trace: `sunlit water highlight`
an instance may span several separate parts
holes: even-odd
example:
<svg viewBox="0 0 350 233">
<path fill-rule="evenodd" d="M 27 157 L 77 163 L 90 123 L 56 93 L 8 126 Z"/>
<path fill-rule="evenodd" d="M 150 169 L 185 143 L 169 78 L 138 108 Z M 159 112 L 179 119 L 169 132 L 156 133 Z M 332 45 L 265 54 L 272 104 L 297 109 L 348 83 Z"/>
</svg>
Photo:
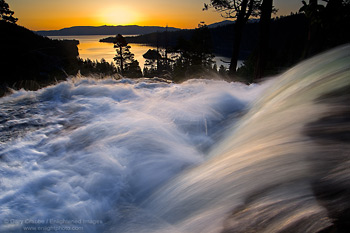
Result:
<svg viewBox="0 0 350 233">
<path fill-rule="evenodd" d="M 83 59 L 89 59 L 95 61 L 99 61 L 103 58 L 110 63 L 115 63 L 114 58 L 116 55 L 116 50 L 112 43 L 102 43 L 98 41 L 104 38 L 111 37 L 111 35 L 76 35 L 74 36 L 48 36 L 52 39 L 69 40 L 77 40 L 80 42 L 78 46 L 79 52 L 79 57 Z M 138 44 L 132 43 L 128 45 L 132 46 L 130 50 L 135 56 L 133 57 L 138 61 L 141 68 L 143 70 L 146 60 L 143 56 L 149 49 L 157 49 L 156 47 L 144 44 Z M 216 64 L 218 69 L 222 65 L 228 69 L 229 65 L 230 58 L 225 57 L 217 55 L 216 54 L 213 60 Z M 238 60 L 238 68 L 243 64 L 243 60 Z M 165 49 L 160 48 L 161 51 Z"/>
<path fill-rule="evenodd" d="M 111 37 L 111 35 L 77 35 L 73 36 L 50 36 L 49 38 L 53 39 L 68 40 L 79 40 L 78 50 L 79 48 L 79 57 L 83 59 L 89 59 L 93 61 L 101 61 L 102 58 L 106 60 L 109 63 L 115 64 L 114 58 L 116 55 L 116 50 L 112 43 L 102 43 L 98 41 L 104 38 Z M 131 52 L 135 55 L 134 57 L 139 63 L 142 70 L 146 60 L 143 56 L 149 49 L 156 49 L 156 47 L 143 44 L 130 44 L 131 48 Z"/>
<path fill-rule="evenodd" d="M 335 186 L 350 187 L 348 144 L 329 141 L 326 149 L 305 132 L 305 127 L 333 110 L 336 106 L 321 101 L 319 97 L 350 85 L 349 74 L 350 55 L 348 47 L 343 47 L 303 63 L 280 76 L 258 85 L 248 85 L 209 80 L 194 80 L 179 84 L 169 84 L 145 79 L 99 80 L 77 78 L 34 92 L 19 91 L 1 99 L 0 118 L 1 123 L 0 134 L 0 232 L 29 232 L 27 226 L 59 232 L 197 232 L 317 232 L 333 224 L 331 213 L 336 206 L 348 206 L 340 199 L 329 205 L 320 203 L 314 184 L 321 180 Z M 345 151 L 334 156 L 333 144 Z"/>
</svg>

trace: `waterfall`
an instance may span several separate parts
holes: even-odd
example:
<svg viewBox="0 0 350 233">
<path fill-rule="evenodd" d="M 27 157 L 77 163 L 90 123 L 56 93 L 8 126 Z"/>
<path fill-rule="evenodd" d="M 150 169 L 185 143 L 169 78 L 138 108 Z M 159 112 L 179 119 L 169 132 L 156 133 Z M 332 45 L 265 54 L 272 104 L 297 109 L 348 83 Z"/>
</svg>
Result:
<svg viewBox="0 0 350 233">
<path fill-rule="evenodd" d="M 75 78 L 34 92 L 21 90 L 0 99 L 0 232 L 54 231 L 59 232 L 181 232 L 185 233 L 206 232 L 316 232 L 346 229 L 350 208 L 350 160 L 349 156 L 350 46 L 345 45 L 303 62 L 282 74 L 259 84 L 247 85 L 216 80 L 191 80 L 177 85 L 149 79 L 105 79 Z"/>
</svg>

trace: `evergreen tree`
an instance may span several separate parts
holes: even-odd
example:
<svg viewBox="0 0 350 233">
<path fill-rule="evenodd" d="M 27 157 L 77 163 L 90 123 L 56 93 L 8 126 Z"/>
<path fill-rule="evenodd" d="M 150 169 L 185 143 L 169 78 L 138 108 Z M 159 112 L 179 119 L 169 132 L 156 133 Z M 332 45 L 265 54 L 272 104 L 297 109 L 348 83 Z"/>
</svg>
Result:
<svg viewBox="0 0 350 233">
<path fill-rule="evenodd" d="M 328 0 L 325 8 L 323 14 L 323 29 L 327 35 L 324 42 L 323 48 L 327 49 L 342 44 L 346 43 L 350 43 L 350 0 Z"/>
<path fill-rule="evenodd" d="M 211 68 L 211 67 L 214 62 L 213 60 L 214 56 L 212 53 L 212 48 L 213 48 L 211 35 L 208 26 L 201 22 L 195 30 L 190 41 L 192 49 L 191 48 L 192 52 L 191 57 L 193 65 L 196 65 L 201 66 L 207 68 Z"/>
<path fill-rule="evenodd" d="M 214 72 L 217 72 L 218 70 L 216 63 L 212 66 L 214 67 L 212 68 Z"/>
<path fill-rule="evenodd" d="M 317 38 L 321 35 L 317 35 L 320 33 L 320 26 L 323 24 L 322 19 L 322 14 L 324 10 L 324 6 L 323 5 L 319 5 L 317 0 L 309 0 L 309 1 L 308 5 L 305 1 L 302 1 L 303 5 L 300 9 L 299 12 L 304 13 L 308 21 L 308 32 L 306 44 L 305 49 L 303 56 L 305 58 L 315 54 L 319 49 L 320 45 L 317 42 Z"/>
<path fill-rule="evenodd" d="M 3 0 L 0 0 L 0 19 L 11 23 L 16 23 L 18 19 L 14 17 L 13 16 L 14 12 L 9 9 L 9 5 Z"/>
<path fill-rule="evenodd" d="M 193 34 L 190 40 L 187 40 L 183 38 L 179 38 L 177 47 L 181 54 L 181 56 L 177 60 L 179 65 L 179 60 L 182 65 L 186 69 L 190 68 L 194 73 L 201 70 L 206 69 L 211 69 L 213 62 L 214 55 L 212 53 L 212 42 L 210 32 L 208 27 L 204 24 L 200 24 L 198 28 L 195 29 Z"/>
<path fill-rule="evenodd" d="M 137 60 L 134 60 L 130 63 L 129 63 L 125 70 L 125 73 L 124 73 L 126 77 L 131 78 L 138 78 L 142 77 L 142 73 L 141 69 L 139 65 L 139 62 Z"/>
<path fill-rule="evenodd" d="M 308 20 L 308 34 L 306 40 L 306 44 L 303 57 L 309 57 L 317 53 L 330 48 L 346 43 L 350 43 L 350 30 L 347 29 L 350 27 L 350 0 L 327 0 L 326 6 L 320 5 L 317 0 L 309 0 L 309 2 L 302 1 L 303 5 L 300 9 L 300 12 L 303 13 Z"/>
<path fill-rule="evenodd" d="M 145 63 L 144 74 L 145 77 L 152 77 L 153 75 L 157 75 L 159 72 L 161 67 L 161 63 L 162 57 L 158 50 L 150 49 L 142 56 L 146 59 Z"/>
<path fill-rule="evenodd" d="M 130 52 L 131 45 L 130 47 L 122 35 L 118 34 L 115 39 L 114 44 L 114 48 L 116 48 L 116 52 L 117 52 L 116 56 L 114 58 L 120 71 L 123 76 L 126 70 L 130 71 L 130 67 L 138 70 L 136 66 L 135 65 L 134 54 Z M 138 66 L 138 62 L 136 60 L 137 64 Z"/>
</svg>

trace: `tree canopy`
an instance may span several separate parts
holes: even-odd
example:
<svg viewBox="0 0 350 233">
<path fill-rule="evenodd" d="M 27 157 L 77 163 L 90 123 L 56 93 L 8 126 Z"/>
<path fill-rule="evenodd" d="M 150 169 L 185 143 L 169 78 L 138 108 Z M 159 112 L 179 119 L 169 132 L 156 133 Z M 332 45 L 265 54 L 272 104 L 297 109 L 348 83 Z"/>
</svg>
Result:
<svg viewBox="0 0 350 233">
<path fill-rule="evenodd" d="M 133 55 L 130 51 L 130 47 L 123 36 L 120 34 L 118 34 L 115 39 L 114 46 L 116 49 L 117 54 L 116 55 L 114 58 L 115 62 L 116 60 L 117 65 L 123 75 L 124 70 L 127 68 L 128 63 L 130 63 L 132 62 L 134 58 L 134 53 Z"/>
<path fill-rule="evenodd" d="M 117 55 L 114 58 L 115 62 L 116 60 L 117 67 L 122 75 L 125 75 L 131 77 L 140 77 L 142 74 L 138 61 L 134 59 L 134 54 L 130 52 L 130 47 L 124 37 L 120 34 L 118 34 L 115 38 L 114 44 L 114 48 L 116 48 Z"/>
<path fill-rule="evenodd" d="M 14 12 L 9 9 L 9 5 L 4 0 L 0 0 L 0 16 L 1 20 L 7 21 L 8 22 L 15 23 L 19 20 L 17 18 L 13 17 Z"/>
<path fill-rule="evenodd" d="M 250 16 L 251 16 L 255 17 L 259 15 L 259 8 L 261 4 L 261 0 L 211 0 L 209 4 L 204 4 L 204 10 L 206 10 L 212 7 L 213 8 L 217 11 L 220 12 L 222 17 L 227 18 L 231 18 L 236 19 L 240 17 L 244 17 L 246 21 L 247 20 L 248 20 Z"/>
</svg>

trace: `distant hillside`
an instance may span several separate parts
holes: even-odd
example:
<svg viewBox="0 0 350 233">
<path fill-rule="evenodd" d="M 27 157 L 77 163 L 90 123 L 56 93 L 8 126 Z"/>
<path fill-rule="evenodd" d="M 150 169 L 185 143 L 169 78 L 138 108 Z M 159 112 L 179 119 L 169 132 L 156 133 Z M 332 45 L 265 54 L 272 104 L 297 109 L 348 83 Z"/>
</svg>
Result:
<svg viewBox="0 0 350 233">
<path fill-rule="evenodd" d="M 226 20 L 219 22 L 208 25 L 206 25 L 210 28 L 215 28 L 221 26 L 225 26 L 229 24 L 234 24 L 234 21 L 229 20 Z"/>
<path fill-rule="evenodd" d="M 57 30 L 41 31 L 37 31 L 36 33 L 43 36 L 58 36 L 81 35 L 115 35 L 119 34 L 126 35 L 139 35 L 146 34 L 154 32 L 159 32 L 166 31 L 166 27 L 152 26 L 145 26 L 130 25 L 126 26 L 78 26 Z M 168 27 L 167 31 L 174 31 L 179 30 L 178 28 Z"/>
<path fill-rule="evenodd" d="M 210 28 L 214 28 L 219 27 L 226 26 L 230 24 L 234 24 L 235 22 L 236 21 L 229 20 L 225 20 L 223 21 L 207 25 L 209 29 Z M 248 25 L 250 23 L 259 23 L 259 19 L 249 19 L 248 21 Z"/>
<path fill-rule="evenodd" d="M 270 47 L 274 54 L 283 60 L 288 59 L 287 56 L 291 57 L 294 59 L 299 56 L 306 37 L 307 29 L 307 23 L 304 15 L 294 15 L 272 20 L 270 33 L 271 33 Z M 195 30 L 179 30 L 175 31 L 152 33 L 138 36 L 126 37 L 127 43 L 137 43 L 163 47 L 176 47 L 179 38 L 190 39 L 194 31 Z M 213 49 L 215 54 L 227 57 L 231 57 L 232 53 L 232 42 L 234 38 L 234 23 L 227 21 L 223 21 L 212 25 L 208 25 L 213 43 Z M 257 20 L 251 20 L 245 27 L 242 39 L 239 59 L 247 59 L 257 47 L 259 35 L 259 25 Z M 113 42 L 114 37 L 111 37 L 100 40 L 102 42 Z"/>
<path fill-rule="evenodd" d="M 0 42 L 1 59 L 0 66 L 0 86 L 4 85 L 20 87 L 23 87 L 23 82 L 30 80 L 31 83 L 37 85 L 43 85 L 51 83 L 55 80 L 66 78 L 67 74 L 73 74 L 77 72 L 73 68 L 77 65 L 78 47 L 79 41 L 69 40 L 62 41 L 56 40 L 52 40 L 48 38 L 40 36 L 25 28 L 17 25 L 0 20 L 0 29 L 1 33 Z M 38 88 L 33 86 L 34 89 Z"/>
</svg>

